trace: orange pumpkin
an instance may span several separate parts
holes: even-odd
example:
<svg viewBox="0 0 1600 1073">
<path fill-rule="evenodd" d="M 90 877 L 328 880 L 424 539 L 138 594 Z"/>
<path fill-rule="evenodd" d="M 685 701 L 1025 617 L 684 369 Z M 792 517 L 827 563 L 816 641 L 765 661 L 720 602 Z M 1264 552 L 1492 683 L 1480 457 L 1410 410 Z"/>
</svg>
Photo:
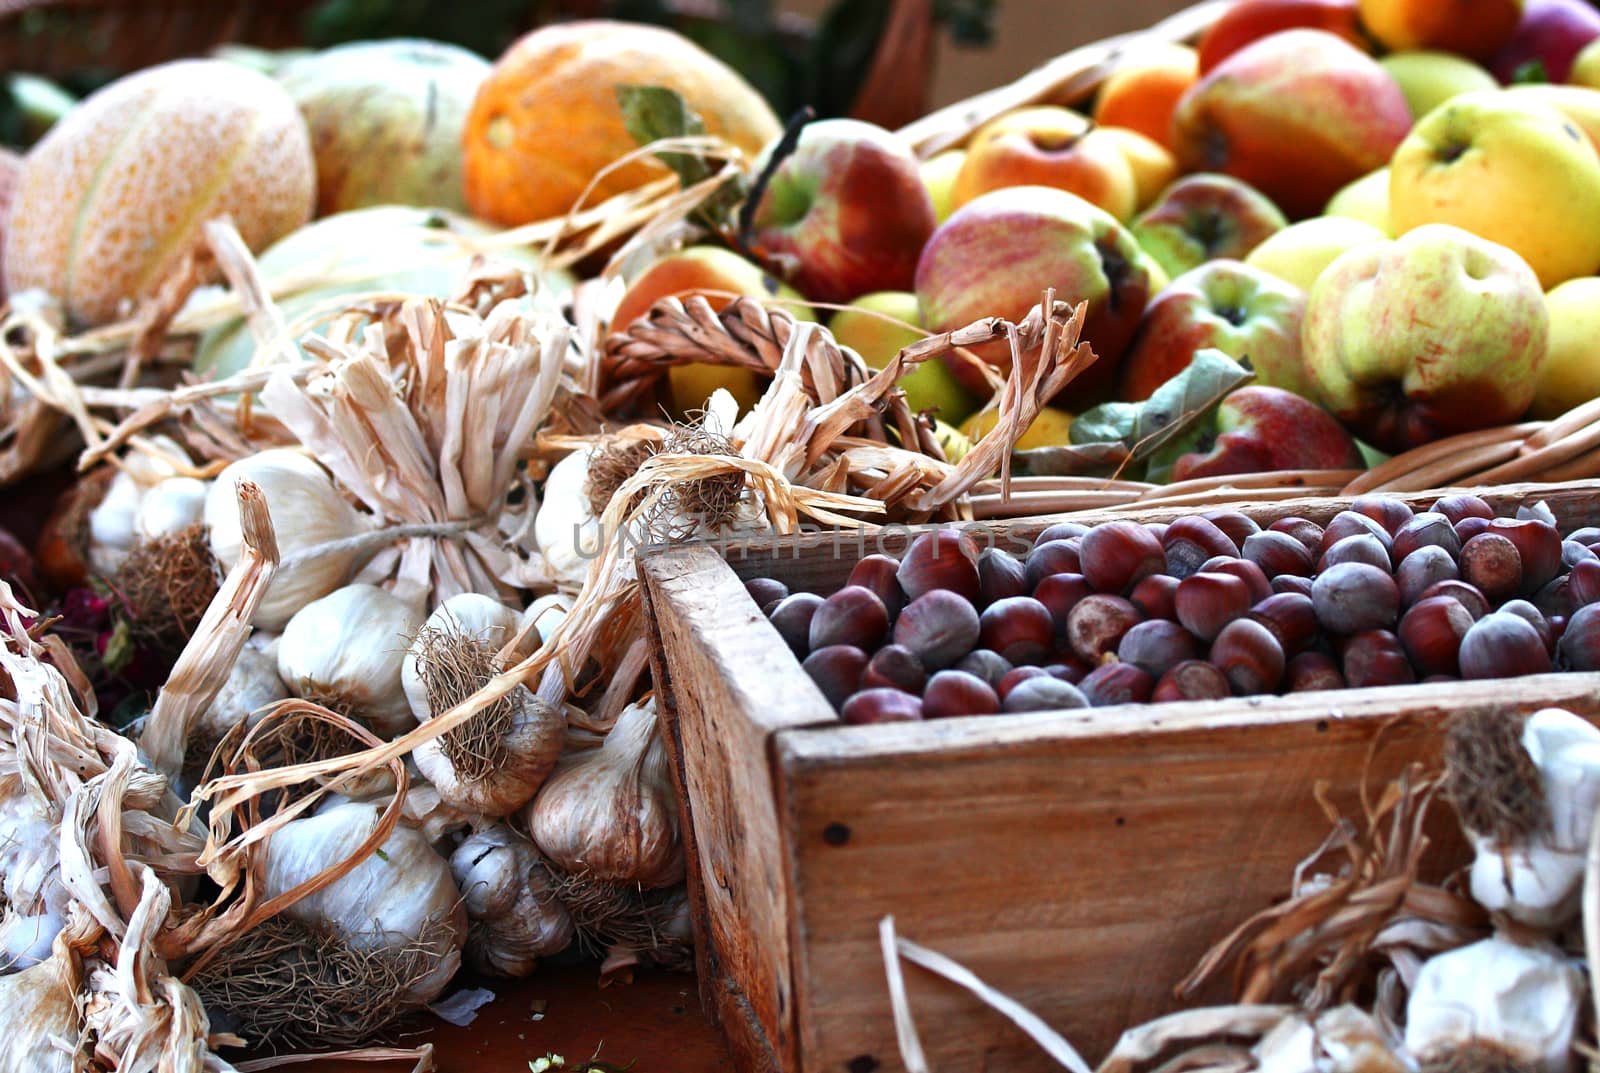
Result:
<svg viewBox="0 0 1600 1073">
<path fill-rule="evenodd" d="M 305 124 L 289 95 L 270 78 L 222 61 L 196 60 L 166 64 L 117 80 L 78 105 L 25 158 L 5 239 L 5 281 L 10 292 L 40 287 L 58 299 L 78 324 L 99 324 L 117 317 L 122 301 L 150 295 L 202 239 L 204 222 L 228 214 L 252 250 L 258 250 L 309 220 L 315 191 L 314 163 Z"/>
<path fill-rule="evenodd" d="M 781 126 L 767 102 L 740 75 L 684 37 L 656 27 L 599 19 L 546 26 L 523 37 L 500 58 L 478 92 L 463 135 L 466 198 L 473 213 L 509 227 L 566 214 L 601 170 L 638 147 L 626 130 L 615 92 L 618 85 L 658 85 L 675 90 L 704 121 L 709 133 L 722 136 L 752 156 L 781 133 Z M 645 158 L 609 172 L 584 202 L 592 205 L 667 173 L 659 162 Z"/>
</svg>

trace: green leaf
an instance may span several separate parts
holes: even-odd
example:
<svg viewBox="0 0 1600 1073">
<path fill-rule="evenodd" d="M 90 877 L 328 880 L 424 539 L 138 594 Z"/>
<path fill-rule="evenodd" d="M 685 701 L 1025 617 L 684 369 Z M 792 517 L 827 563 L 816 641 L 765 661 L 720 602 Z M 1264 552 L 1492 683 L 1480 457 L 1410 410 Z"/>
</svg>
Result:
<svg viewBox="0 0 1600 1073">
<path fill-rule="evenodd" d="M 1203 421 L 1228 393 L 1254 379 L 1254 372 L 1216 348 L 1206 348 L 1196 352 L 1186 368 L 1161 386 L 1142 404 L 1133 431 L 1133 440 L 1127 444 L 1136 458 L 1149 458 L 1170 440 L 1179 436 L 1197 422 Z"/>
<path fill-rule="evenodd" d="M 1547 68 L 1541 59 L 1532 59 L 1518 66 L 1512 73 L 1511 84 L 1544 84 L 1550 81 Z"/>
<path fill-rule="evenodd" d="M 1074 476 L 1107 475 L 1120 469 L 1128 460 L 1127 448 L 1120 442 L 1108 441 L 1074 445 L 1041 447 L 1012 452 L 1012 473 L 1016 476 Z"/>
<path fill-rule="evenodd" d="M 135 653 L 135 649 L 130 626 L 126 619 L 118 618 L 108 639 L 102 660 L 103 666 L 112 675 L 119 673 L 129 664 Z"/>
<path fill-rule="evenodd" d="M 1131 438 L 1140 410 L 1140 404 L 1127 402 L 1108 402 L 1085 411 L 1073 421 L 1069 430 L 1069 442 L 1074 445 L 1109 443 L 1131 444 Z"/>
<path fill-rule="evenodd" d="M 623 115 L 625 128 L 638 145 L 645 146 L 660 140 L 703 135 L 706 131 L 703 120 L 676 91 L 662 86 L 625 84 L 616 86 L 615 92 Z M 686 187 L 707 178 L 713 173 L 710 165 L 700 155 L 675 153 L 657 153 L 658 158 L 678 175 Z"/>
</svg>

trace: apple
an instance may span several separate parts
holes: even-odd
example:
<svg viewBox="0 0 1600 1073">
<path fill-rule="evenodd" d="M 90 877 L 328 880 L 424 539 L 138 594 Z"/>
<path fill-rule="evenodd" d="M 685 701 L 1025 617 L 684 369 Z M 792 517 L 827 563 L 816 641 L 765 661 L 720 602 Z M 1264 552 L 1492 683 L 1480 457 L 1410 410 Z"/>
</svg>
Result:
<svg viewBox="0 0 1600 1073">
<path fill-rule="evenodd" d="M 1325 410 L 1297 394 L 1272 386 L 1248 385 L 1231 392 L 1218 406 L 1216 417 L 1217 434 L 1201 444 L 1202 449 L 1182 455 L 1172 464 L 1172 481 L 1236 474 L 1296 470 L 1365 468 L 1361 452 L 1347 430 Z"/>
<path fill-rule="evenodd" d="M 1114 217 L 1079 197 L 1054 188 L 1024 185 L 983 195 L 957 210 L 930 238 L 917 265 L 915 288 L 926 327 L 935 332 L 951 331 L 992 315 L 1018 320 L 1040 301 L 1045 287 L 1054 287 L 1058 301 L 1088 304 L 1083 336 L 1099 358 L 1066 389 L 1080 409 L 1080 400 L 1101 401 L 1115 384 L 1117 367 L 1151 294 L 1151 262 L 1130 234 Z M 1009 368 L 1009 349 L 1003 341 L 978 348 L 979 356 L 1003 369 Z M 982 385 L 967 385 L 974 393 L 987 394 Z"/>
<path fill-rule="evenodd" d="M 1503 83 L 1528 80 L 1558 82 L 1567 82 L 1574 59 L 1585 46 L 1600 36 L 1600 12 L 1583 0 L 1526 0 L 1524 13 L 1510 39 L 1488 60 L 1488 69 Z"/>
<path fill-rule="evenodd" d="M 920 164 L 920 173 L 929 193 L 935 216 L 936 223 L 942 223 L 954 210 L 956 206 L 954 198 L 955 182 L 966 156 L 965 149 L 947 149 L 936 154 Z"/>
<path fill-rule="evenodd" d="M 1288 225 L 1286 219 L 1270 199 L 1246 183 L 1226 175 L 1199 172 L 1179 179 L 1164 191 L 1155 203 L 1132 224 L 1132 231 L 1139 244 L 1173 278 L 1213 258 L 1241 258 L 1270 235 Z"/>
<path fill-rule="evenodd" d="M 1095 99 L 1092 116 L 1098 125 L 1122 127 L 1138 131 L 1170 150 L 1172 113 L 1180 97 L 1199 77 L 1198 54 L 1194 48 L 1179 43 L 1159 42 L 1137 48 L 1122 57 L 1100 87 Z"/>
<path fill-rule="evenodd" d="M 1392 237 L 1394 233 L 1391 227 L 1389 204 L 1391 178 L 1388 166 L 1375 170 L 1340 189 L 1329 200 L 1324 210 L 1324 215 L 1351 219 L 1363 222 Z"/>
<path fill-rule="evenodd" d="M 1582 86 L 1538 83 L 1540 84 L 1520 84 L 1507 87 L 1501 92 L 1514 99 L 1533 102 L 1554 109 L 1579 127 L 1600 153 L 1600 90 Z"/>
<path fill-rule="evenodd" d="M 1187 367 L 1198 350 L 1212 347 L 1237 360 L 1248 360 L 1257 372 L 1257 382 L 1306 395 L 1312 390 L 1301 364 L 1301 326 L 1306 296 L 1301 290 L 1265 272 L 1233 259 L 1211 260 L 1179 276 L 1149 304 L 1123 365 L 1119 397 L 1133 402 L 1147 399 L 1164 383 Z"/>
<path fill-rule="evenodd" d="M 927 334 L 920 330 L 920 308 L 916 295 L 909 292 L 875 292 L 860 297 L 834 315 L 829 325 L 836 342 L 857 352 L 870 368 L 882 369 L 904 348 L 924 338 Z M 980 401 L 971 395 L 940 358 L 933 358 L 920 364 L 898 381 L 914 413 L 931 411 L 947 422 L 957 424 L 977 409 Z"/>
<path fill-rule="evenodd" d="M 1507 44 L 1521 18 L 1524 0 L 1359 0 L 1359 11 L 1364 26 L 1379 43 L 1390 50 L 1433 49 L 1478 59 L 1486 58 Z"/>
<path fill-rule="evenodd" d="M 1338 257 L 1318 279 L 1308 298 L 1302 337 L 1304 363 L 1320 401 L 1360 437 L 1384 451 L 1401 452 L 1445 435 L 1508 423 L 1522 416 L 1532 399 L 1549 333 L 1549 316 L 1536 274 L 1514 251 L 1457 227 L 1429 223 L 1388 242 L 1360 246 Z"/>
<path fill-rule="evenodd" d="M 1057 407 L 1045 406 L 1040 409 L 1032 422 L 1015 444 L 1017 450 L 1069 445 L 1070 441 L 1070 430 L 1074 415 Z M 997 408 L 985 408 L 967 419 L 960 427 L 960 431 L 970 443 L 976 443 L 997 426 L 999 417 Z"/>
<path fill-rule="evenodd" d="M 1427 223 L 1450 223 L 1513 249 L 1529 263 L 1546 289 L 1568 278 L 1593 274 L 1600 265 L 1600 155 L 1579 128 L 1555 109 L 1500 91 L 1488 91 L 1455 97 L 1422 119 L 1396 152 L 1390 169 L 1390 220 L 1397 234 Z"/>
<path fill-rule="evenodd" d="M 1322 216 L 1295 223 L 1265 240 L 1244 259 L 1246 264 L 1274 275 L 1290 284 L 1308 292 L 1322 272 L 1343 252 L 1369 242 L 1382 242 L 1390 236 L 1365 221 L 1335 216 Z"/>
<path fill-rule="evenodd" d="M 1600 37 L 1597 37 L 1582 48 L 1574 58 L 1567 80 L 1570 84 L 1591 88 L 1600 89 Z"/>
<path fill-rule="evenodd" d="M 916 157 L 901 139 L 883 128 L 857 120 L 837 118 L 816 121 L 803 127 L 793 152 L 777 166 L 755 209 L 750 247 L 765 262 L 812 300 L 839 303 L 873 291 L 909 289 L 920 250 L 936 226 L 934 208 Z M 756 165 L 757 174 L 765 167 L 765 156 Z"/>
<path fill-rule="evenodd" d="M 1135 130 L 1114 126 L 1103 126 L 1099 128 L 1101 137 L 1116 144 L 1129 164 L 1134 178 L 1136 211 L 1142 210 L 1151 204 L 1179 175 L 1177 159 L 1161 144 Z"/>
<path fill-rule="evenodd" d="M 1136 206 L 1137 186 L 1128 159 L 1115 140 L 1106 138 L 1085 116 L 1060 106 L 1037 106 L 1014 110 L 985 125 L 972 138 L 955 186 L 955 203 L 958 207 L 987 192 L 1022 185 L 1052 186 L 1076 194 L 1124 221 L 1133 215 Z"/>
<path fill-rule="evenodd" d="M 1201 37 L 1198 48 L 1200 74 L 1207 74 L 1229 56 L 1256 40 L 1289 29 L 1316 29 L 1334 33 L 1357 48 L 1367 48 L 1367 37 L 1361 29 L 1357 0 L 1240 0 L 1220 14 Z"/>
<path fill-rule="evenodd" d="M 1405 97 L 1392 77 L 1371 57 L 1330 32 L 1294 28 L 1259 39 L 1229 56 L 1202 78 L 1181 100 L 1173 118 L 1178 160 L 1186 171 L 1219 171 L 1246 180 L 1273 200 L 1291 219 L 1317 214 L 1338 188 L 1386 163 L 1412 124 Z"/>
<path fill-rule="evenodd" d="M 1452 53 L 1428 50 L 1414 50 L 1391 53 L 1378 61 L 1402 89 L 1413 118 L 1420 118 L 1451 97 L 1474 91 L 1498 88 L 1498 83 L 1488 71 L 1476 63 Z"/>
<path fill-rule="evenodd" d="M 1553 419 L 1582 404 L 1600 396 L 1600 278 L 1591 276 L 1568 280 L 1549 291 L 1545 297 L 1549 318 L 1549 338 L 1544 362 L 1539 372 L 1529 416 L 1536 419 Z"/>
</svg>

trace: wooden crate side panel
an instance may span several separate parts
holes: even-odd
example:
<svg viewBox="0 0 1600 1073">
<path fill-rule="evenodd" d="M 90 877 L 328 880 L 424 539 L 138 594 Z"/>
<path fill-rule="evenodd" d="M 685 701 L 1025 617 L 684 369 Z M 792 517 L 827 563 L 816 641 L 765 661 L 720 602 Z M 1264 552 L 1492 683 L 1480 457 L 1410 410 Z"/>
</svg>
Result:
<svg viewBox="0 0 1600 1073">
<path fill-rule="evenodd" d="M 831 709 L 723 561 L 710 548 L 690 547 L 647 555 L 641 565 L 659 640 L 657 663 L 671 692 L 662 707 L 686 823 L 691 895 L 696 912 L 696 941 L 702 948 L 703 996 L 711 1001 L 744 1070 L 796 1069 L 789 923 L 794 915 L 788 888 L 787 843 L 775 809 L 770 746 L 774 732 L 832 718 Z"/>
<path fill-rule="evenodd" d="M 867 1068 L 900 1071 L 877 936 L 879 919 L 893 912 L 901 934 L 951 956 L 1043 1017 L 1095 1062 L 1124 1029 L 1179 1007 L 1170 990 L 1229 929 L 1287 893 L 1294 866 L 1321 843 L 1330 826 L 1311 794 L 1316 780 L 1328 780 L 1345 815 L 1358 816 L 1357 795 L 1375 736 L 1383 735 L 1372 774 L 1385 781 L 1412 760 L 1436 761 L 1443 725 L 1452 712 L 1490 708 L 1529 711 L 1551 704 L 1600 715 L 1600 675 L 1550 675 L 1513 684 L 1467 683 L 1410 691 L 1402 719 L 1391 691 L 1367 690 L 1283 700 L 1278 706 L 1173 705 L 1157 720 L 1134 709 L 1102 709 L 1103 718 L 1012 720 L 991 737 L 975 719 L 933 747 L 891 726 L 786 732 L 778 736 L 779 792 L 793 818 L 800 944 L 794 953 L 805 1073 Z M 913 967 L 906 968 L 914 1010 L 934 1069 L 1036 1071 L 1056 1069 L 1031 1042 L 968 994 Z M 1439 804 L 1435 835 L 1459 848 L 1447 808 Z M 1182 1005 L 1226 998 L 1223 987 Z"/>
</svg>

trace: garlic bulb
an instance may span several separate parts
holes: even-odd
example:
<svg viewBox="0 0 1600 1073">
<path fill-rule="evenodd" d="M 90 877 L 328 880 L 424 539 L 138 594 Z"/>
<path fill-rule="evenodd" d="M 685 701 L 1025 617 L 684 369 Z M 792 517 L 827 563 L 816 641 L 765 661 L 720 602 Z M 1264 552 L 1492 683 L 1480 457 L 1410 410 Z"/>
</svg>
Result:
<svg viewBox="0 0 1600 1073">
<path fill-rule="evenodd" d="M 634 884 L 647 888 L 667 886 L 683 878 L 684 864 L 678 838 L 676 806 L 668 778 L 665 748 L 657 732 L 654 700 L 625 708 L 599 749 L 567 758 L 548 779 L 526 812 L 527 828 L 540 851 L 566 873 L 608 882 Z"/>
<path fill-rule="evenodd" d="M 4 910 L 0 917 L 0 973 L 39 964 L 50 956 L 52 944 L 63 926 L 69 894 L 59 878 L 59 832 L 47 808 L 27 790 L 20 779 L 10 775 L 0 783 L 0 892 L 4 897 Z"/>
<path fill-rule="evenodd" d="M 1412 1067 L 1396 1050 L 1377 1021 L 1368 1013 L 1356 1007 L 1346 1005 L 1329 1009 L 1311 1018 L 1301 1012 L 1288 1016 L 1262 1038 L 1255 1048 L 1256 1073 L 1411 1073 Z"/>
<path fill-rule="evenodd" d="M 440 995 L 458 969 L 466 930 L 466 914 L 446 860 L 435 851 L 420 833 L 402 824 L 371 854 L 340 879 L 290 905 L 282 914 L 330 942 L 365 951 L 386 951 L 410 961 L 393 1000 L 398 1010 L 423 1005 Z M 377 827 L 382 808 L 371 803 L 343 802 L 287 824 L 269 836 L 262 898 L 271 899 L 305 882 L 352 853 Z"/>
<path fill-rule="evenodd" d="M 1552 946 L 1522 944 L 1498 935 L 1429 959 L 1420 970 L 1406 1007 L 1405 1048 L 1422 1064 L 1437 1061 L 1468 1048 L 1487 1047 L 1510 1058 L 1508 1068 L 1564 1073 L 1571 1068 L 1573 1038 L 1585 991 L 1583 974 Z"/>
<path fill-rule="evenodd" d="M 539 597 L 523 611 L 519 625 L 532 623 L 534 628 L 528 639 L 528 646 L 533 649 L 547 642 L 571 609 L 571 597 L 558 593 Z"/>
<path fill-rule="evenodd" d="M 270 449 L 232 463 L 221 472 L 208 491 L 203 518 L 209 528 L 212 551 L 225 570 L 231 568 L 240 554 L 241 540 L 235 485 L 242 478 L 259 484 L 265 495 L 282 558 L 287 559 L 293 554 L 324 543 L 354 536 L 366 527 L 361 515 L 343 499 L 330 476 L 316 462 L 291 449 Z M 296 611 L 346 582 L 358 558 L 354 552 L 338 552 L 279 569 L 251 622 L 262 629 L 281 630 Z"/>
<path fill-rule="evenodd" d="M 180 531 L 201 521 L 209 486 L 207 482 L 187 477 L 174 477 L 162 481 L 146 491 L 139 503 L 136 520 L 137 538 L 149 540 Z"/>
<path fill-rule="evenodd" d="M 213 742 L 220 740 L 233 727 L 248 721 L 268 706 L 288 698 L 289 694 L 278 672 L 277 656 L 279 635 L 258 631 L 249 638 L 239 653 L 223 686 L 195 727 L 196 736 L 202 741 Z"/>
<path fill-rule="evenodd" d="M 0 977 L 0 1009 L 5 1010 L 5 1030 L 0 1033 L 0 1069 L 33 1073 L 72 1073 L 90 1066 L 78 1060 L 75 1046 L 83 1037 L 83 1025 L 79 1010 L 77 972 L 64 953 L 10 975 Z"/>
<path fill-rule="evenodd" d="M 469 836 L 450 857 L 452 874 L 462 893 L 470 924 L 465 950 L 466 962 L 480 973 L 522 978 L 532 972 L 538 959 L 558 953 L 570 944 L 575 934 L 572 918 L 556 895 L 553 879 L 531 842 L 502 823 Z"/>
<path fill-rule="evenodd" d="M 177 470 L 163 454 L 188 462 L 188 456 L 177 443 L 166 437 L 154 437 L 152 441 L 161 453 L 130 452 L 108 484 L 104 496 L 89 515 L 89 563 L 97 573 L 107 576 L 113 575 L 139 536 L 138 518 L 142 502 L 147 490 L 176 476 Z"/>
<path fill-rule="evenodd" d="M 565 714 L 520 684 L 507 696 L 459 726 L 418 746 L 412 754 L 420 771 L 433 783 L 446 803 L 464 811 L 491 818 L 506 816 L 529 801 L 554 767 L 563 747 L 566 728 Z M 421 723 L 461 702 L 503 668 L 496 653 L 518 634 L 519 615 L 490 597 L 469 593 L 451 597 L 435 610 L 415 636 L 402 664 L 401 681 L 411 714 Z"/>
<path fill-rule="evenodd" d="M 601 556 L 603 536 L 600 522 L 591 512 L 588 487 L 588 455 L 582 451 L 575 451 L 559 461 L 549 472 L 542 493 L 540 506 L 534 520 L 534 536 L 552 579 L 559 585 L 574 592 L 583 586 L 591 561 Z"/>
<path fill-rule="evenodd" d="M 305 605 L 290 618 L 277 644 L 277 672 L 292 694 L 315 701 L 366 723 L 381 736 L 392 737 L 415 725 L 402 681 L 402 666 L 409 641 L 422 626 L 422 616 L 414 605 L 377 586 L 357 583 L 344 586 Z"/>
</svg>

